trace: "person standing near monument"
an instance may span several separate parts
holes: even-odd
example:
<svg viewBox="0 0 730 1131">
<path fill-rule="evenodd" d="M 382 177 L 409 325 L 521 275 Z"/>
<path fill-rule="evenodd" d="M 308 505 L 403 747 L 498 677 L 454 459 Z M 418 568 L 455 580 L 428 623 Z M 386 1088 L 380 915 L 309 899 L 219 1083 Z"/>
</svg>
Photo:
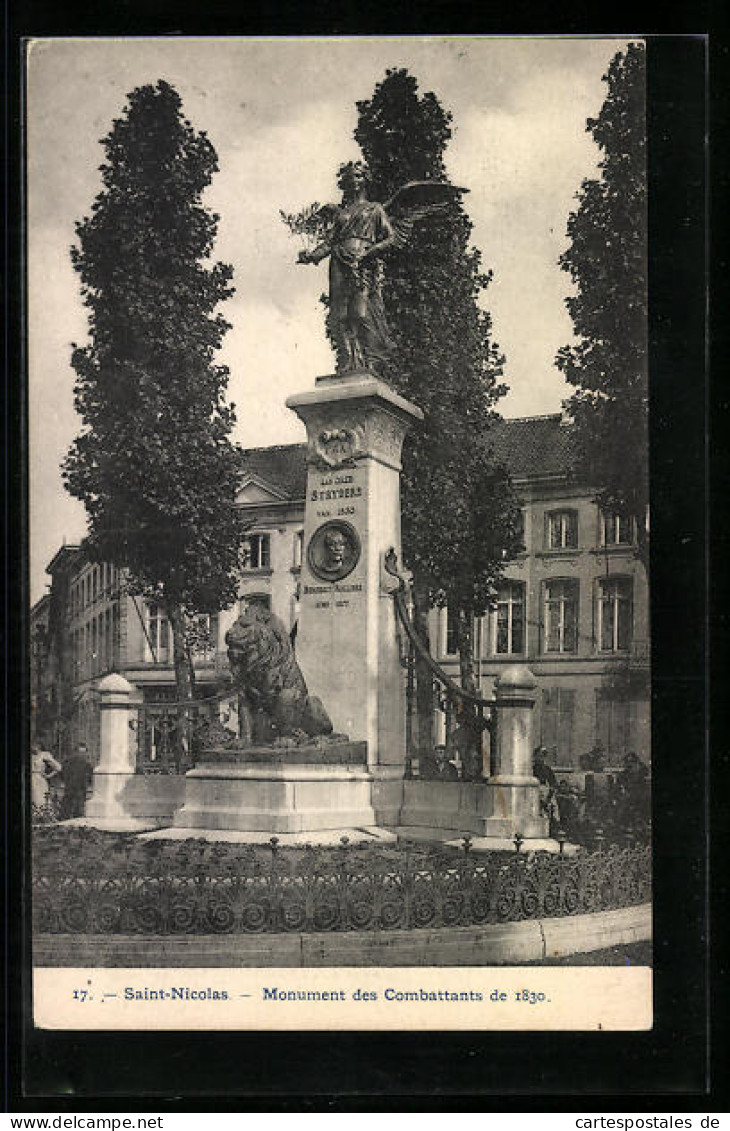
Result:
<svg viewBox="0 0 730 1131">
<path fill-rule="evenodd" d="M 41 749 L 37 744 L 31 747 L 31 802 L 34 815 L 40 815 L 48 810 L 49 802 L 49 782 L 51 778 L 62 770 L 61 764 L 47 751 Z"/>
<path fill-rule="evenodd" d="M 533 754 L 533 773 L 540 784 L 540 805 L 543 815 L 547 816 L 552 826 L 559 823 L 560 817 L 558 809 L 557 796 L 558 783 L 554 772 L 546 760 L 547 751 L 541 746 L 537 746 Z"/>
<path fill-rule="evenodd" d="M 446 746 L 438 746 L 435 751 L 436 755 L 436 775 L 440 780 L 454 781 L 459 780 L 459 772 L 457 766 L 449 757 Z"/>
<path fill-rule="evenodd" d="M 87 757 L 87 746 L 83 743 L 79 743 L 76 753 L 72 754 L 64 764 L 62 770 L 64 786 L 64 792 L 60 810 L 60 819 L 64 820 L 76 817 L 83 817 L 85 812 L 86 792 L 92 781 L 92 768 Z"/>
<path fill-rule="evenodd" d="M 446 748 L 448 761 L 458 759 L 461 764 L 461 777 L 467 781 L 480 781 L 484 778 L 483 734 L 488 728 L 488 721 L 478 716 L 474 707 L 459 699 L 456 704 L 456 714 L 457 726 L 448 736 Z"/>
</svg>

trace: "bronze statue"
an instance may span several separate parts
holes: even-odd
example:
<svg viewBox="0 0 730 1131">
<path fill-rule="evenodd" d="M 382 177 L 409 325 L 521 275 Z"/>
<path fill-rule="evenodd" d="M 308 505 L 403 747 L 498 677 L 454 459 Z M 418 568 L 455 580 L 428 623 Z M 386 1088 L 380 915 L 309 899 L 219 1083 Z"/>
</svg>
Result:
<svg viewBox="0 0 730 1131">
<path fill-rule="evenodd" d="M 288 632 L 280 619 L 262 606 L 251 604 L 226 633 L 229 663 L 234 682 L 254 721 L 252 740 L 256 743 L 291 737 L 304 739 L 331 734 L 332 724 L 320 700 L 315 696 L 310 696 L 305 681 L 296 661 Z"/>
<path fill-rule="evenodd" d="M 343 191 L 343 204 L 315 207 L 302 215 L 305 219 L 283 216 L 293 231 L 325 231 L 324 239 L 313 250 L 300 252 L 297 262 L 317 264 L 329 255 L 329 323 L 337 355 L 337 371 L 341 373 L 364 369 L 380 372 L 393 354 L 395 347 L 386 318 L 382 295 L 383 267 L 381 255 L 392 247 L 401 248 L 406 245 L 416 221 L 443 208 L 464 190 L 441 182 L 411 182 L 399 189 L 385 204 L 369 201 L 366 196 L 367 174 L 366 167 L 357 161 L 341 166 L 338 182 Z"/>
</svg>

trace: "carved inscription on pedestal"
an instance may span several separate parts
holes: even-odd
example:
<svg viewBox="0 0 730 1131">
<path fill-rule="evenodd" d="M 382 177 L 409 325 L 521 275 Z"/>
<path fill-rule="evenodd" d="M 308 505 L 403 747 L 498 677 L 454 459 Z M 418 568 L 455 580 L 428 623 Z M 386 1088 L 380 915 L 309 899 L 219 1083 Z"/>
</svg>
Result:
<svg viewBox="0 0 730 1131">
<path fill-rule="evenodd" d="M 318 610 L 345 610 L 351 606 L 350 595 L 362 590 L 361 583 L 342 583 L 354 570 L 361 557 L 361 542 L 357 527 L 360 523 L 363 509 L 365 485 L 361 472 L 355 467 L 350 472 L 341 467 L 337 470 L 310 476 L 308 490 L 308 504 L 321 524 L 315 530 L 307 546 L 307 561 L 313 577 L 328 584 L 320 585 L 305 585 L 303 593 L 313 599 L 313 607 Z"/>
<path fill-rule="evenodd" d="M 349 519 L 356 522 L 360 511 L 360 504 L 363 498 L 363 485 L 357 480 L 361 477 L 356 473 L 339 473 L 310 478 L 308 493 L 308 501 L 315 513 L 317 519 Z"/>
</svg>

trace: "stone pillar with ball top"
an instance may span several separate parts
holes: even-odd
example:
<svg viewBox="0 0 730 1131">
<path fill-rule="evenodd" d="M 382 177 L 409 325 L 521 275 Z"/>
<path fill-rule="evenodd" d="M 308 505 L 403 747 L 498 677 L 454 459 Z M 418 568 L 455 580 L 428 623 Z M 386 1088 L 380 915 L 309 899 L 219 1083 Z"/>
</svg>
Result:
<svg viewBox="0 0 730 1131">
<path fill-rule="evenodd" d="M 100 721 L 100 760 L 93 773 L 93 792 L 86 807 L 86 816 L 96 820 L 123 820 L 131 816 L 125 796 L 134 780 L 136 771 L 135 756 L 131 740 L 130 722 L 133 714 L 132 699 L 134 688 L 124 677 L 117 673 L 113 673 L 101 679 L 97 687 Z"/>
<path fill-rule="evenodd" d="M 495 694 L 497 713 L 497 728 L 492 774 L 485 786 L 489 801 L 485 823 L 485 836 L 511 836 L 518 834 L 525 838 L 542 838 L 548 836 L 548 819 L 540 814 L 539 783 L 532 770 L 532 718 L 536 696 L 537 682 L 529 668 L 525 665 L 513 664 L 504 669 L 496 683 Z"/>
</svg>

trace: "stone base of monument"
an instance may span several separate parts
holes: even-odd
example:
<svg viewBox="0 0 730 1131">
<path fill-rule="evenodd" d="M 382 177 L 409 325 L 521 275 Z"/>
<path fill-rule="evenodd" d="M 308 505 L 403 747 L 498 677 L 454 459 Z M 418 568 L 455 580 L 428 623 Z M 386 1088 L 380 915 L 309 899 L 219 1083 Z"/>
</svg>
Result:
<svg viewBox="0 0 730 1131">
<path fill-rule="evenodd" d="M 177 808 L 182 804 L 184 797 L 184 777 L 174 775 L 145 775 L 133 773 L 104 773 L 96 769 L 93 775 L 93 794 L 86 805 L 83 821 L 86 826 L 111 831 L 131 831 L 168 826 Z"/>
<path fill-rule="evenodd" d="M 274 835 L 376 827 L 376 817 L 372 805 L 372 777 L 367 767 L 367 743 L 347 743 L 282 748 L 256 747 L 243 751 L 209 750 L 185 778 L 185 802 L 175 815 L 174 829 L 227 830 Z"/>
<path fill-rule="evenodd" d="M 539 814 L 539 784 L 535 778 L 498 778 L 481 783 L 421 780 L 411 779 L 403 781 L 403 801 L 399 816 L 399 825 L 445 830 L 482 837 L 511 839 L 516 833 L 526 840 L 547 838 L 548 834 L 548 820 Z"/>
</svg>

